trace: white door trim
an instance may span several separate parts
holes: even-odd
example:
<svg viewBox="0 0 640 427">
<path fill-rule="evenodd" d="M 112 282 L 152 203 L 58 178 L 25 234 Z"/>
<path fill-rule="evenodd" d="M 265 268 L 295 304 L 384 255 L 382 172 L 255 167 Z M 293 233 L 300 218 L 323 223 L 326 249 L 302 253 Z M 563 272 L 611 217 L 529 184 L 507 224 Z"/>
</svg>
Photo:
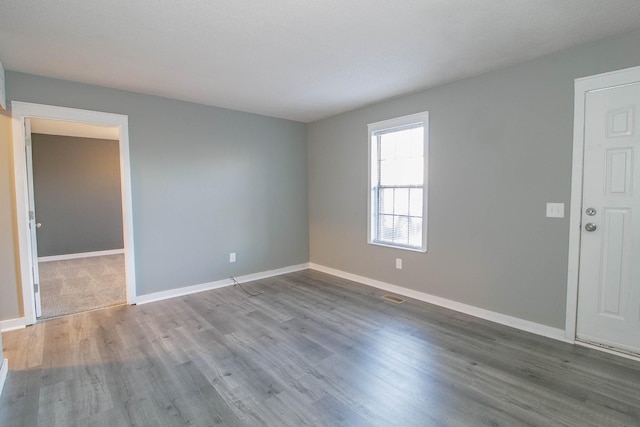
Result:
<svg viewBox="0 0 640 427">
<path fill-rule="evenodd" d="M 567 292 L 565 336 L 568 341 L 575 342 L 576 336 L 578 299 L 580 249 L 583 182 L 583 174 L 585 111 L 585 101 L 587 93 L 591 91 L 618 86 L 640 81 L 640 66 L 582 78 L 575 80 L 573 151 L 570 211 L 570 223 L 567 284 Z"/>
<path fill-rule="evenodd" d="M 129 150 L 128 116 L 116 114 L 12 101 L 13 143 L 14 165 L 14 180 L 16 200 L 20 273 L 22 286 L 23 310 L 26 325 L 34 324 L 36 320 L 34 301 L 34 291 L 32 278 L 30 271 L 33 260 L 30 254 L 30 242 L 28 236 L 28 203 L 29 191 L 27 179 L 24 124 L 25 118 L 38 118 L 78 122 L 119 127 L 119 134 L 124 246 L 125 252 L 125 268 L 127 292 L 127 303 L 135 305 L 136 299 L 135 262 L 134 253 L 132 204 Z"/>
</svg>

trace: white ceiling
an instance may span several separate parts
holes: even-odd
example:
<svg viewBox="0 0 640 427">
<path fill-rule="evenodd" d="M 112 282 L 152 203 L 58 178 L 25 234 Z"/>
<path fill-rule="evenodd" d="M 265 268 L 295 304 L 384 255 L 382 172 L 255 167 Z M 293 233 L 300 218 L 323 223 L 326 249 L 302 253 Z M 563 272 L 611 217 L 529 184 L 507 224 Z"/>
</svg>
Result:
<svg viewBox="0 0 640 427">
<path fill-rule="evenodd" d="M 312 121 L 391 97 L 431 87 L 523 61 L 581 43 L 640 28 L 640 0 L 194 0 L 78 0 L 52 1 L 32 0 L 0 1 L 0 59 L 6 69 L 122 89 L 307 122 Z"/>
</svg>

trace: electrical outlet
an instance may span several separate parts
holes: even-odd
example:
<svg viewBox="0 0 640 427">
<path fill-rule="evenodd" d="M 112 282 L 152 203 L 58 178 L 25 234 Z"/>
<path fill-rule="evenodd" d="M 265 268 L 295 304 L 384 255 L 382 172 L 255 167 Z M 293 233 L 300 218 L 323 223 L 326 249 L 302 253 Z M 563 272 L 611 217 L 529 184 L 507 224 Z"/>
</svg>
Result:
<svg viewBox="0 0 640 427">
<path fill-rule="evenodd" d="M 559 218 L 564 218 L 564 203 L 547 203 L 546 206 L 546 217 Z"/>
<path fill-rule="evenodd" d="M 232 263 L 236 262 L 236 253 L 230 253 L 229 256 L 229 262 Z"/>
<path fill-rule="evenodd" d="M 396 269 L 402 269 L 402 259 L 400 258 L 396 258 Z"/>
</svg>

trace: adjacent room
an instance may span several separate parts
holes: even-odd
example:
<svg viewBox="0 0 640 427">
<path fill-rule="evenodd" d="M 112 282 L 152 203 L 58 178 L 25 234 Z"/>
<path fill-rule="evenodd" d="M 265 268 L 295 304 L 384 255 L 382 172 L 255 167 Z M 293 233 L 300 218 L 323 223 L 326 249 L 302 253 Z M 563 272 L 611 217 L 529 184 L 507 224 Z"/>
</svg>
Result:
<svg viewBox="0 0 640 427">
<path fill-rule="evenodd" d="M 640 214 L 640 113 L 640 3 L 634 0 L 499 1 L 317 2 L 108 2 L 73 0 L 58 4 L 28 1 L 0 3 L 0 426 L 98 425 L 361 426 L 640 426 Z"/>
<path fill-rule="evenodd" d="M 34 211 L 38 212 L 36 241 L 38 282 L 40 288 L 39 319 L 51 318 L 127 303 L 126 292 L 120 182 L 121 182 L 118 129 L 77 123 L 35 119 L 30 120 Z"/>
</svg>

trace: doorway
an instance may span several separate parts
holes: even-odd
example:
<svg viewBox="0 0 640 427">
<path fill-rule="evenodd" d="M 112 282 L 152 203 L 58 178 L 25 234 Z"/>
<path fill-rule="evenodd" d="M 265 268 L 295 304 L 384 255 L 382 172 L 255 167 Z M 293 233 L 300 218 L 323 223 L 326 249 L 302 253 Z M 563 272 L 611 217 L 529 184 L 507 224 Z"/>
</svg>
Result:
<svg viewBox="0 0 640 427">
<path fill-rule="evenodd" d="M 570 230 L 570 253 L 566 332 L 568 338 L 580 343 L 629 354 L 640 357 L 640 151 L 640 67 L 629 69 L 576 80 L 575 91 L 574 154 Z"/>
<path fill-rule="evenodd" d="M 34 206 L 32 155 L 33 141 L 28 137 L 31 132 L 29 127 L 33 120 L 64 125 L 75 123 L 78 127 L 93 128 L 100 128 L 114 132 L 118 141 L 120 177 L 121 223 L 123 253 L 120 254 L 124 262 L 123 269 L 126 303 L 134 305 L 136 296 L 135 279 L 135 268 L 133 248 L 133 226 L 131 204 L 128 131 L 128 117 L 122 115 L 19 102 L 13 101 L 12 106 L 14 155 L 14 167 L 17 204 L 18 239 L 20 258 L 20 273 L 22 285 L 24 320 L 25 325 L 34 324 L 41 313 L 41 284 L 37 281 L 40 277 L 37 248 L 37 233 L 39 222 Z M 80 255 L 77 259 L 87 258 L 87 253 L 100 251 L 91 251 Z M 98 255 L 109 256 L 118 254 L 104 253 Z M 102 269 L 95 266 L 93 270 Z M 47 261 L 54 261 L 50 257 Z"/>
<path fill-rule="evenodd" d="M 31 142 L 31 172 L 36 226 L 34 239 L 39 268 L 33 270 L 35 282 L 39 284 L 40 311 L 36 302 L 36 315 L 40 320 L 127 303 L 124 270 L 124 251 L 122 225 L 121 181 L 118 128 L 111 126 L 81 124 L 74 122 L 27 118 L 25 131 Z"/>
</svg>

